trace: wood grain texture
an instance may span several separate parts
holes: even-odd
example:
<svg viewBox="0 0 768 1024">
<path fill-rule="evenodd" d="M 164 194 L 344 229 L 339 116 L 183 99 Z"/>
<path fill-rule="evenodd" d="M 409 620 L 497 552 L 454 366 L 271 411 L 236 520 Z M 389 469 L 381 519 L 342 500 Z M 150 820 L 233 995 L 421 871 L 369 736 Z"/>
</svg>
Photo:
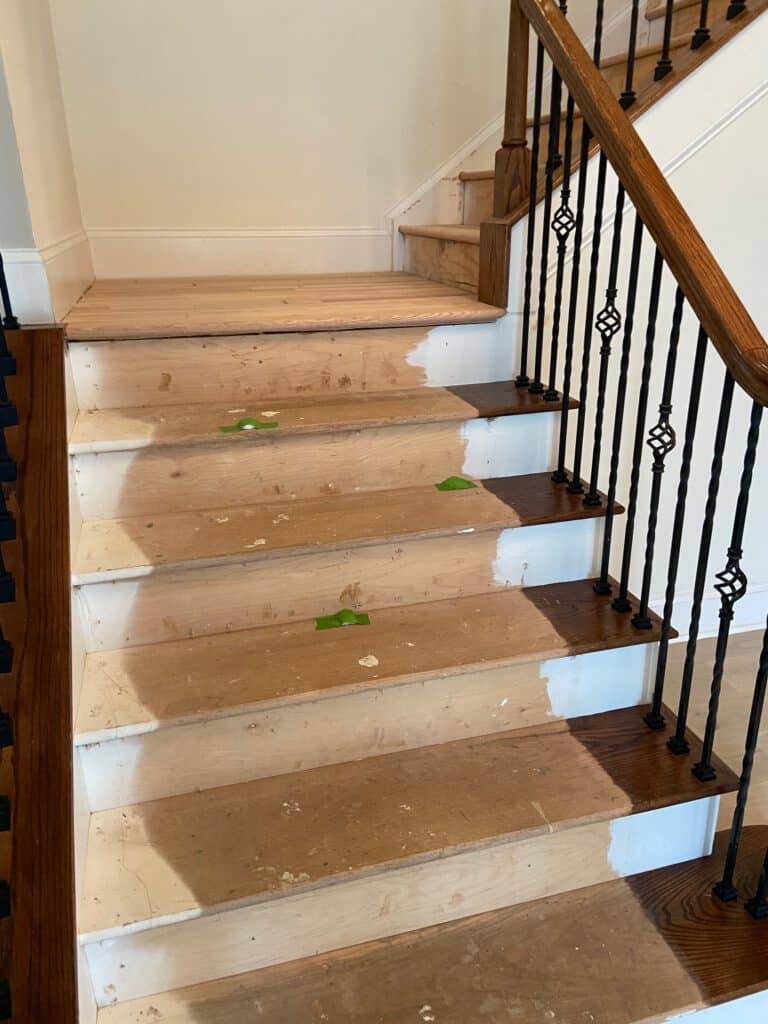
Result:
<svg viewBox="0 0 768 1024">
<path fill-rule="evenodd" d="M 284 332 L 490 322 L 503 315 L 504 309 L 489 308 L 459 289 L 402 273 L 354 274 L 228 278 L 117 279 L 96 281 L 65 319 L 69 340 L 104 340 Z"/>
<path fill-rule="evenodd" d="M 324 1020 L 358 1024 L 399 1024 L 431 1020 L 441 1024 L 583 1024 L 660 1024 L 673 1016 L 737 998 L 768 987 L 768 929 L 745 913 L 741 904 L 720 905 L 710 894 L 727 841 L 722 833 L 716 839 L 715 856 L 614 881 L 305 960 L 150 997 L 104 1010 L 99 1024 L 251 1024 L 255 1013 L 274 1024 Z M 757 864 L 768 842 L 767 827 L 746 829 L 743 846 L 748 864 Z M 754 888 L 754 870 L 739 880 Z"/>
<path fill-rule="evenodd" d="M 736 380 L 753 399 L 768 405 L 768 345 L 651 155 L 617 103 L 611 90 L 589 57 L 581 42 L 554 0 L 519 0 L 534 29 L 543 42 L 590 126 L 696 314 Z M 754 18 L 765 5 L 756 4 L 749 14 Z M 739 21 L 739 28 L 749 23 L 745 14 Z"/>
<path fill-rule="evenodd" d="M 460 224 L 458 228 L 471 237 L 470 241 L 410 231 L 405 233 L 405 266 L 411 272 L 428 279 L 441 282 L 474 293 L 477 287 L 479 271 L 479 251 L 480 233 L 479 228 Z M 455 230 L 426 226 L 427 230 Z"/>
<path fill-rule="evenodd" d="M 2 753 L 3 776 L 12 765 L 14 791 L 12 844 L 13 944 L 11 975 L 14 1021 L 76 1024 L 77 1006 L 72 767 L 71 631 L 70 627 L 68 499 L 63 331 L 55 327 L 7 332 L 9 346 L 17 362 L 17 374 L 7 379 L 8 392 L 19 413 L 19 426 L 5 430 L 10 452 L 18 467 L 18 482 L 6 486 L 17 527 L 17 541 L 2 546 L 8 569 L 15 578 L 17 601 L 2 607 L 3 631 L 16 650 L 12 678 L 2 682 L 2 705 L 14 717 L 15 747 Z"/>
</svg>

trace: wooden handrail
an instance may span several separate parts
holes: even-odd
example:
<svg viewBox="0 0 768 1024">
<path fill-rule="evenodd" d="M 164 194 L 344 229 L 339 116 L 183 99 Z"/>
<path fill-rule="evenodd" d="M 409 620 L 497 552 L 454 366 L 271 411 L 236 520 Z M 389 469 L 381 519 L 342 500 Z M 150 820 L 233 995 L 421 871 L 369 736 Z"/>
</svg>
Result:
<svg viewBox="0 0 768 1024">
<path fill-rule="evenodd" d="M 768 345 L 719 265 L 574 31 L 554 0 L 514 0 L 520 7 L 549 54 L 600 145 L 613 167 L 695 313 L 735 379 L 752 398 L 768 406 Z"/>
</svg>

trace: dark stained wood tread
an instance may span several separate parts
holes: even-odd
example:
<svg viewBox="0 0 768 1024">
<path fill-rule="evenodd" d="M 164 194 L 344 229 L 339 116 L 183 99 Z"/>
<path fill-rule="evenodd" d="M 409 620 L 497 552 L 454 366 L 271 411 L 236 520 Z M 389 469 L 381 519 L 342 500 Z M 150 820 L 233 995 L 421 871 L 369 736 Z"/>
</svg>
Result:
<svg viewBox="0 0 768 1024">
<path fill-rule="evenodd" d="M 461 421 L 483 418 L 558 411 L 560 405 L 516 387 L 511 381 L 443 388 L 439 387 L 388 392 L 273 399 L 264 399 L 247 406 L 216 403 L 80 411 L 70 439 L 71 454 L 139 449 L 150 446 L 209 443 L 224 444 L 272 443 L 283 436 L 410 424 Z M 276 428 L 244 431 L 232 434 L 220 432 L 222 426 L 235 424 L 246 417 L 279 424 Z"/>
<path fill-rule="evenodd" d="M 159 570 L 268 559 L 273 556 L 337 550 L 385 542 L 390 543 L 602 517 L 606 506 L 586 507 L 580 497 L 553 483 L 549 473 L 477 481 L 475 489 L 441 492 L 432 484 L 421 487 L 342 494 L 199 511 L 188 511 L 106 520 L 87 521 L 83 525 L 73 561 L 73 583 L 80 584 L 144 576 Z"/>
<path fill-rule="evenodd" d="M 480 915 L 321 956 L 158 995 L 102 1011 L 99 1024 L 252 1024 L 254 1005 L 269 1024 L 294 1024 L 324 1019 L 339 1024 L 399 1024 L 429 1020 L 443 1024 L 660 1024 L 678 1015 L 739 998 L 768 988 L 768 928 L 745 912 L 741 901 L 723 905 L 711 895 L 726 850 L 727 834 L 716 837 L 714 856 Z M 743 893 L 754 893 L 757 870 L 768 842 L 768 827 L 745 829 L 738 882 Z"/>
<path fill-rule="evenodd" d="M 477 246 L 480 244 L 480 226 L 462 224 L 440 225 L 414 225 L 404 224 L 399 226 L 400 233 L 404 235 L 450 241 Z"/>
<path fill-rule="evenodd" d="M 69 340 L 114 340 L 312 331 L 490 322 L 505 314 L 505 310 L 487 305 L 457 288 L 401 272 L 322 275 L 125 279 L 96 281 L 65 318 Z"/>
<path fill-rule="evenodd" d="M 226 717 L 253 709 L 266 710 L 294 703 L 422 679 L 456 676 L 471 671 L 655 642 L 659 639 L 658 619 L 650 631 L 635 630 L 629 616 L 612 610 L 609 599 L 597 596 L 588 580 L 524 588 L 372 611 L 370 626 L 316 632 L 314 620 L 266 626 L 256 629 L 88 654 L 75 730 L 78 745 L 141 733 L 197 720 Z M 377 667 L 360 663 L 375 652 Z"/>
<path fill-rule="evenodd" d="M 738 780 L 722 762 L 715 763 L 719 778 L 705 786 L 692 776 L 689 759 L 674 757 L 666 747 L 667 733 L 649 730 L 642 721 L 643 708 L 634 708 L 337 764 L 92 814 L 84 893 L 79 920 L 81 940 L 90 941 L 160 922 L 169 923 L 386 869 L 427 861 L 481 846 L 530 838 L 732 791 Z M 699 741 L 689 733 L 693 761 L 701 751 Z M 125 871 L 125 855 L 130 850 L 131 871 Z M 181 885 L 168 885 L 169 872 Z"/>
</svg>

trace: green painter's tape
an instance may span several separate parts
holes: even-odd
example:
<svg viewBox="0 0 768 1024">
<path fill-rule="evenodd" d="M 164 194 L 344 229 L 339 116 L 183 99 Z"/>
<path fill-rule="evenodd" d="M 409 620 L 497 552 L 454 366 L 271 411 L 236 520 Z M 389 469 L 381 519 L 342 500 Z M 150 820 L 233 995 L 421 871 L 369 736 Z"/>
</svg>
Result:
<svg viewBox="0 0 768 1024">
<path fill-rule="evenodd" d="M 478 486 L 473 482 L 457 476 L 452 476 L 435 485 L 438 491 L 451 491 L 473 489 Z"/>
<path fill-rule="evenodd" d="M 253 418 L 245 418 L 232 425 L 228 425 L 220 426 L 220 432 L 225 433 L 234 433 L 244 431 L 278 428 L 278 422 L 262 422 Z"/>
<path fill-rule="evenodd" d="M 365 613 L 357 613 L 349 609 L 343 609 L 333 615 L 316 618 L 316 630 L 324 630 L 349 626 L 355 626 L 370 625 L 370 620 L 369 615 Z"/>
</svg>

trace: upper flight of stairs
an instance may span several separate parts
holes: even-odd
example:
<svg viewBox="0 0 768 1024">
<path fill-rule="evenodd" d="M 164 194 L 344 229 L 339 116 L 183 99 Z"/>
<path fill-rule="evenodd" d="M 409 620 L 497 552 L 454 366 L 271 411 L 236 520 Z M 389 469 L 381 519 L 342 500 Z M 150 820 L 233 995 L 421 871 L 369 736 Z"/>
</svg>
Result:
<svg viewBox="0 0 768 1024">
<path fill-rule="evenodd" d="M 76 752 L 90 818 L 80 888 L 79 929 L 86 973 L 100 1007 L 99 1024 L 250 1024 L 262 998 L 273 1020 L 325 1020 L 327 991 L 306 995 L 317 967 L 293 962 L 327 952 L 347 987 L 357 983 L 343 966 L 375 951 L 332 952 L 371 941 L 385 958 L 429 937 L 395 938 L 434 925 L 438 945 L 463 927 L 470 945 L 485 926 L 471 917 L 542 901 L 587 887 L 709 854 L 720 793 L 733 791 L 736 779 L 719 761 L 717 781 L 702 785 L 641 720 L 653 679 L 659 624 L 640 632 L 591 588 L 601 546 L 604 507 L 590 508 L 552 482 L 560 407 L 511 386 L 516 342 L 504 317 L 455 288 L 395 274 L 318 278 L 99 283 L 69 319 L 69 355 L 79 407 L 71 437 L 72 484 L 82 521 L 73 549 L 72 577 L 78 618 Z M 369 616 L 368 624 L 317 630 L 317 620 L 346 608 Z M 220 430 L 245 416 L 276 427 L 233 433 Z M 476 484 L 472 489 L 440 491 L 435 485 L 454 475 Z M 414 1019 L 428 1021 L 438 996 L 425 993 Z M 401 1021 L 396 1000 L 365 1012 Z M 351 1008 L 335 1020 L 358 1020 Z"/>
<path fill-rule="evenodd" d="M 480 224 L 493 216 L 494 170 L 460 171 L 462 223 L 458 224 L 402 224 L 399 229 L 404 241 L 404 268 L 425 278 L 446 283 L 476 293 L 479 275 Z M 637 46 L 634 85 L 641 105 L 645 95 L 654 86 L 654 71 L 661 55 L 665 4 L 650 1 L 645 8 L 643 19 L 650 44 Z M 699 20 L 700 4 L 695 0 L 677 0 L 672 26 L 671 57 L 673 64 L 689 50 L 692 36 Z M 627 69 L 627 53 L 606 55 L 601 62 L 602 74 L 618 97 L 624 89 Z M 550 118 L 544 113 L 540 142 L 540 188 L 543 183 L 543 169 L 548 149 Z M 711 26 L 724 20 L 730 0 L 712 0 L 709 5 L 709 19 Z M 573 134 L 573 160 L 578 161 L 581 143 L 582 118 L 576 117 Z M 559 138 L 562 152 L 565 115 L 563 114 Z M 707 52 L 703 49 L 697 52 L 703 57 Z M 534 124 L 529 119 L 529 131 Z"/>
</svg>

